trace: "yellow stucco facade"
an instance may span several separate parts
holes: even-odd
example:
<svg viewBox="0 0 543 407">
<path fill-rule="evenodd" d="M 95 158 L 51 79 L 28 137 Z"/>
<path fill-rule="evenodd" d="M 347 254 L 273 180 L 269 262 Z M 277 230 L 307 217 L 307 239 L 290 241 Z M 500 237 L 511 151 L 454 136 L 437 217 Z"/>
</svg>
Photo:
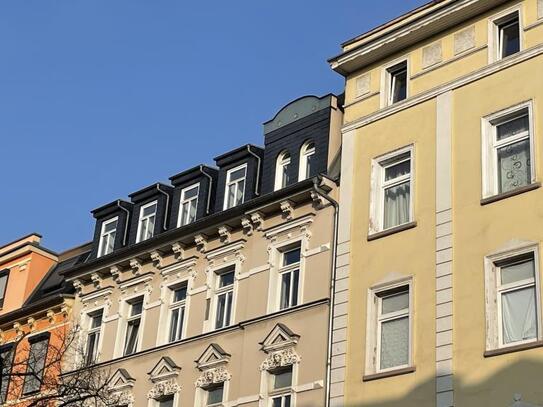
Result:
<svg viewBox="0 0 543 407">
<path fill-rule="evenodd" d="M 543 238 L 540 225 L 543 193 L 539 183 L 543 175 L 543 2 L 536 0 L 513 1 L 443 1 L 432 3 L 344 44 L 342 54 L 330 59 L 331 67 L 346 78 L 339 230 L 331 398 L 334 406 L 470 407 L 491 406 L 543 406 L 543 388 L 538 384 L 543 358 L 541 329 L 542 267 L 539 255 Z M 506 343 L 502 301 L 497 273 L 511 261 L 528 256 L 533 265 L 534 309 L 535 332 Z M 529 137 L 528 182 L 508 191 L 494 190 L 497 176 L 491 163 L 496 151 L 488 141 L 503 117 L 510 119 L 526 113 Z M 409 301 L 406 363 L 383 369 L 384 330 L 382 300 L 398 293 L 398 286 L 409 287 Z M 383 227 L 383 195 L 396 150 L 403 161 L 408 148 L 410 215 L 391 228 Z M 500 30 L 515 15 L 518 21 L 520 50 L 507 55 L 500 55 Z M 390 72 L 405 61 L 407 97 L 391 103 L 387 92 L 391 92 Z M 403 331 L 395 331 L 394 340 L 403 341 Z"/>
</svg>

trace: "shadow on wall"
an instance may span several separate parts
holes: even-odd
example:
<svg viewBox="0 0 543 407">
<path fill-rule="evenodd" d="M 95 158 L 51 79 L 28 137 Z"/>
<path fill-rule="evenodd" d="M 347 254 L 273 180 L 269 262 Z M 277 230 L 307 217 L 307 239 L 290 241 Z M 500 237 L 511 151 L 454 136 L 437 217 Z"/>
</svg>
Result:
<svg viewBox="0 0 543 407">
<path fill-rule="evenodd" d="M 454 391 L 455 407 L 543 407 L 543 361 L 525 360 L 521 359 L 500 370 L 495 374 L 479 382 L 475 383 L 471 380 L 455 375 L 454 380 Z M 435 379 L 433 378 L 418 385 L 400 398 L 387 398 L 386 394 L 382 394 L 383 401 L 365 402 L 346 405 L 345 407 L 398 407 L 405 406 L 436 407 L 435 388 Z M 484 371 L 474 371 L 469 375 L 478 376 L 486 376 Z M 395 378 L 383 379 L 383 381 L 390 380 L 391 386 L 396 386 Z M 363 387 L 372 383 L 363 384 L 359 393 L 363 393 Z M 396 388 L 390 392 L 397 393 Z M 543 356 L 543 348 L 539 349 Z"/>
</svg>

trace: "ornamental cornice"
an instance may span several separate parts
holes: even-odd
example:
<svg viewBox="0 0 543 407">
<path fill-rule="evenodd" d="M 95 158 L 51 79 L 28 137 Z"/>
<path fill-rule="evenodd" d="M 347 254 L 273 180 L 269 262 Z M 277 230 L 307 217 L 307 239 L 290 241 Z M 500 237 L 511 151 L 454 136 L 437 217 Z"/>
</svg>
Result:
<svg viewBox="0 0 543 407">
<path fill-rule="evenodd" d="M 147 396 L 148 399 L 159 399 L 165 396 L 168 396 L 180 392 L 181 388 L 174 378 L 163 381 L 160 381 L 155 383 L 148 393 Z"/>
</svg>

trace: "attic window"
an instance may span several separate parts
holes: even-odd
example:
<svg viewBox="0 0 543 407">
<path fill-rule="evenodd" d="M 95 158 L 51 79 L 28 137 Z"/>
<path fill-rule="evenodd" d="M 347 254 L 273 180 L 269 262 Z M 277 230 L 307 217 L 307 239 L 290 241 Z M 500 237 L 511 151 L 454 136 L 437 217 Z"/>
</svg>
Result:
<svg viewBox="0 0 543 407">
<path fill-rule="evenodd" d="M 517 53 L 520 51 L 520 25 L 518 12 L 515 12 L 495 22 L 497 29 L 498 59 L 501 59 Z"/>
<path fill-rule="evenodd" d="M 386 70 L 387 75 L 388 89 L 388 106 L 406 99 L 407 97 L 408 69 L 407 61 L 405 60 L 391 67 Z"/>
<path fill-rule="evenodd" d="M 227 171 L 224 205 L 224 210 L 234 207 L 243 203 L 244 202 L 245 188 L 247 172 L 247 164 L 242 165 L 231 169 Z"/>
<path fill-rule="evenodd" d="M 102 223 L 100 238 L 98 253 L 98 257 L 100 257 L 112 253 L 114 249 L 117 228 L 118 222 L 118 217 L 114 217 Z"/>
<path fill-rule="evenodd" d="M 140 212 L 140 218 L 138 228 L 137 238 L 137 242 L 143 241 L 153 237 L 155 228 L 156 217 L 157 209 L 157 201 L 154 201 L 141 207 Z"/>
</svg>

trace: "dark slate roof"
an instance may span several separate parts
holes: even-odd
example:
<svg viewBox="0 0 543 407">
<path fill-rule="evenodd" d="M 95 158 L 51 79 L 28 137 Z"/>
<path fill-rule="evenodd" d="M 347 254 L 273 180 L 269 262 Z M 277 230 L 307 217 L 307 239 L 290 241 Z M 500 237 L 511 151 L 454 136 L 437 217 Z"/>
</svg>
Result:
<svg viewBox="0 0 543 407">
<path fill-rule="evenodd" d="M 74 289 L 72 284 L 66 282 L 61 273 L 70 268 L 86 261 L 90 253 L 89 250 L 83 253 L 80 253 L 61 262 L 52 267 L 31 294 L 23 305 L 23 307 L 29 306 L 39 301 L 42 301 L 50 297 L 61 295 L 70 295 L 74 293 Z"/>
</svg>

